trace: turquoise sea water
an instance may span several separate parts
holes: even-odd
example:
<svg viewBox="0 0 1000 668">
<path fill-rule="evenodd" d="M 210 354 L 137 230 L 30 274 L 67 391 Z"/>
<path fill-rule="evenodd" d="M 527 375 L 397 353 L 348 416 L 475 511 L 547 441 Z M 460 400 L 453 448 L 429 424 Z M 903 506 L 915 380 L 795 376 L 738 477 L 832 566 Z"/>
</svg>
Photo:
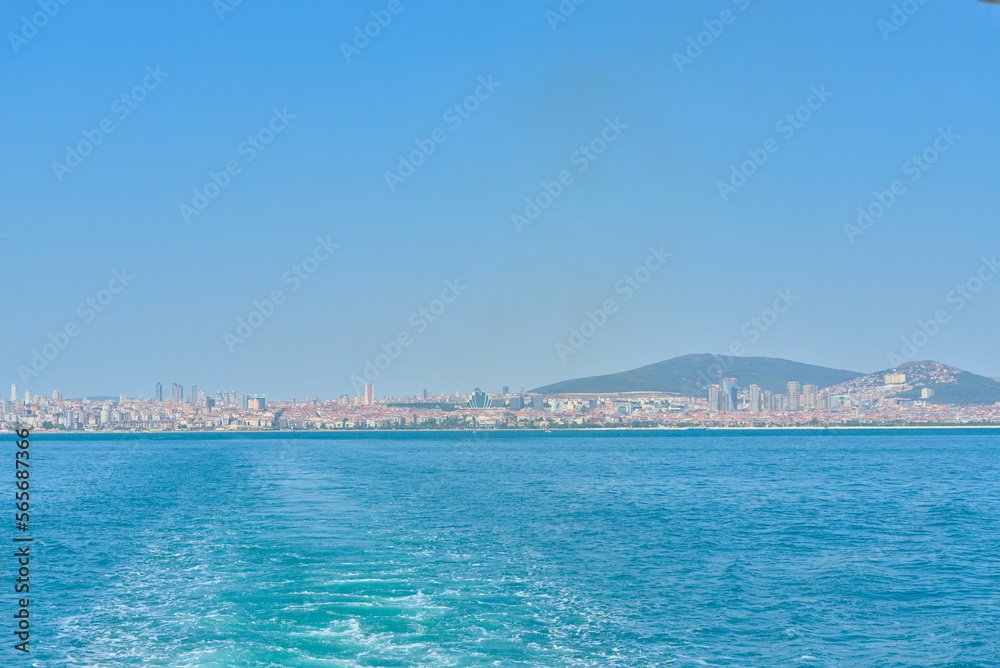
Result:
<svg viewBox="0 0 1000 668">
<path fill-rule="evenodd" d="M 110 666 L 997 666 L 1000 661 L 1000 438 L 990 434 L 841 436 L 791 435 L 695 437 L 449 434 L 419 438 L 197 438 L 33 439 L 32 658 L 18 657 L 6 628 L 2 665 Z M 3 609 L 12 611 L 14 595 L 6 594 Z"/>
</svg>

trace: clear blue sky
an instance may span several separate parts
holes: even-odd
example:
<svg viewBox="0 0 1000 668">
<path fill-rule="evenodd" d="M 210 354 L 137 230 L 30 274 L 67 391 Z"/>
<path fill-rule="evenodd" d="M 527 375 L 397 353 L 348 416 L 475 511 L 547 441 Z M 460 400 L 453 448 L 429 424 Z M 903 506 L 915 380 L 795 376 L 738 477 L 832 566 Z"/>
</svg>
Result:
<svg viewBox="0 0 1000 668">
<path fill-rule="evenodd" d="M 912 359 L 934 359 L 987 375 L 1000 375 L 1000 280 L 990 281 L 960 310 L 948 294 L 980 270 L 981 258 L 998 253 L 1000 8 L 972 0 L 927 3 L 891 32 L 893 2 L 584 2 L 556 23 L 557 0 L 515 3 L 399 1 L 400 12 L 348 61 L 341 46 L 390 2 L 288 4 L 247 0 L 222 16 L 210 0 L 165 3 L 69 2 L 44 22 L 37 0 L 8 0 L 0 11 L 0 235 L 5 307 L 0 329 L 0 365 L 7 380 L 41 393 L 151 395 L 155 381 L 307 399 L 354 392 L 350 379 L 402 332 L 412 341 L 375 380 L 379 396 L 540 385 L 572 377 L 618 371 L 692 352 L 719 352 L 739 340 L 747 352 L 867 372 L 889 367 L 887 357 L 941 308 L 949 318 Z M 898 178 L 906 189 L 876 222 L 850 243 L 844 228 Z M 511 219 L 566 169 L 573 180 L 535 222 L 517 230 Z M 412 175 L 389 189 L 385 173 L 440 128 L 445 139 Z M 179 208 L 232 160 L 240 171 L 189 223 Z M 560 356 L 556 346 L 609 298 L 615 310 L 578 351 Z M 241 344 L 223 338 L 276 288 L 286 300 Z M 71 322 L 79 333 L 25 384 L 17 370 Z M 315 251 L 318 236 L 341 245 L 298 289 L 281 278 Z M 661 245 L 672 256 L 628 299 L 615 286 Z M 717 184 L 773 137 L 767 162 L 724 200 Z M 754 342 L 744 326 L 789 287 L 798 299 Z M 949 128 L 957 137 L 916 182 L 904 165 Z M 53 165 L 103 122 L 114 129 L 70 172 Z M 456 276 L 464 289 L 426 329 L 410 315 L 429 305 Z M 775 123 L 809 101 L 813 87 L 832 93 L 791 136 Z M 135 276 L 91 322 L 78 305 L 102 297 L 116 269 Z M 292 115 L 251 162 L 245 140 L 270 124 L 275 109 Z M 593 162 L 574 152 L 603 134 L 607 118 L 627 125 Z M 483 98 L 459 125 L 444 113 L 478 90 Z M 689 63 L 676 60 L 707 26 L 719 31 Z M 115 101 L 146 81 L 133 110 Z"/>
</svg>

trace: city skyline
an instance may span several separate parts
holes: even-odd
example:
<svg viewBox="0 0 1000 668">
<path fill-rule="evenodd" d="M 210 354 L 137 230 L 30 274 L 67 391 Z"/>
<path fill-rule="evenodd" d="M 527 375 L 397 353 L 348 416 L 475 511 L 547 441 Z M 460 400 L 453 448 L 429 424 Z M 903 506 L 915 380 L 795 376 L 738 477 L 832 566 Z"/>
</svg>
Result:
<svg viewBox="0 0 1000 668">
<path fill-rule="evenodd" d="M 739 390 L 746 390 L 747 405 L 766 405 L 773 400 L 788 400 L 789 410 L 799 410 L 800 402 L 808 409 L 817 405 L 819 392 L 842 383 L 823 385 L 793 381 L 787 382 L 787 394 L 778 394 L 764 390 L 755 383 L 737 384 L 737 379 L 729 369 L 733 357 L 722 353 L 706 355 L 715 361 L 712 366 L 719 375 L 719 383 L 708 383 L 705 388 L 709 405 L 718 406 L 720 411 L 734 411 L 739 404 L 737 397 Z M 534 395 L 576 395 L 589 393 L 577 391 L 540 391 L 518 386 L 512 394 L 509 385 L 504 384 L 498 391 L 482 390 L 478 386 L 471 390 L 457 389 L 453 392 L 435 392 L 433 396 L 471 396 L 476 395 L 508 397 Z M 361 393 L 353 395 L 353 400 L 360 405 L 372 406 L 380 399 L 428 399 L 429 389 L 398 395 L 376 395 L 374 382 L 363 383 Z M 197 384 L 192 384 L 190 392 L 185 395 L 183 383 L 172 383 L 171 402 L 195 404 L 207 398 L 212 398 L 212 391 L 200 391 Z M 231 388 L 214 390 L 214 401 L 219 402 L 220 398 L 229 403 L 268 397 L 268 392 L 239 392 Z M 150 398 L 143 394 L 111 394 L 91 393 L 83 394 L 73 400 L 117 396 L 130 399 L 162 401 L 162 382 L 155 382 Z M 55 389 L 47 393 L 34 391 L 17 383 L 11 383 L 10 398 L 12 402 L 23 401 L 20 397 L 22 392 L 27 396 L 44 397 L 62 400 L 63 390 Z M 888 379 L 895 377 L 906 378 L 906 372 L 900 367 L 875 370 L 867 373 L 857 372 L 861 377 L 883 375 Z M 350 394 L 333 392 L 328 394 L 317 395 L 304 401 L 330 401 L 336 396 L 340 400 L 352 398 Z M 622 392 L 595 392 L 600 395 L 631 394 L 643 394 L 638 389 Z M 692 396 L 698 393 L 665 391 L 656 391 L 663 395 Z M 936 361 L 920 360 L 907 364 L 928 365 L 948 366 Z M 713 371 L 707 367 L 700 370 L 700 378 L 707 378 L 706 371 Z M 1000 383 L 1000 376 L 988 376 L 977 374 L 996 382 Z M 295 395 L 277 400 L 295 402 Z M 779 357 L 769 361 L 790 362 Z M 22 403 L 28 403 L 29 399 L 25 398 Z"/>
</svg>

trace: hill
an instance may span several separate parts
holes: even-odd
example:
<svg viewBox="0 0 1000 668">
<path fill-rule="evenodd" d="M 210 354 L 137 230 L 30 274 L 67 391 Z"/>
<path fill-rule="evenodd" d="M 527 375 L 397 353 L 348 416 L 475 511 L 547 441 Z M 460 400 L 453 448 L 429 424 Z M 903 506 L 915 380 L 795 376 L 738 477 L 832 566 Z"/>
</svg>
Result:
<svg viewBox="0 0 1000 668">
<path fill-rule="evenodd" d="M 719 371 L 723 371 L 723 376 L 735 378 L 739 387 L 746 387 L 756 383 L 764 390 L 776 393 L 787 392 L 787 382 L 796 381 L 802 384 L 814 384 L 821 388 L 843 383 L 861 377 L 861 373 L 800 363 L 782 359 L 759 357 L 733 357 L 709 354 L 690 354 L 620 373 L 569 380 L 534 389 L 533 393 L 552 394 L 646 392 L 661 392 L 699 396 L 705 393 L 709 385 L 718 382 Z"/>
<path fill-rule="evenodd" d="M 930 404 L 969 405 L 990 405 L 1000 401 L 1000 383 L 992 379 L 933 361 L 916 361 L 902 364 L 897 367 L 866 375 L 831 388 L 832 394 L 850 394 L 864 402 L 870 403 L 882 398 L 921 399 L 921 390 L 928 387 L 934 391 L 933 396 L 924 400 Z M 886 374 L 904 374 L 904 382 L 893 385 L 886 385 Z"/>
</svg>

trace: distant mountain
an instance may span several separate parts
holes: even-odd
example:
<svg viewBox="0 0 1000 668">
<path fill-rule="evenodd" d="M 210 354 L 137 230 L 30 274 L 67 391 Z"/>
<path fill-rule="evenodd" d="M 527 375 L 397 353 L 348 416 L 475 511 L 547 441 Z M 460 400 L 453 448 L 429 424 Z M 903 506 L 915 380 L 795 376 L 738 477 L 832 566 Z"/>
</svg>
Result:
<svg viewBox="0 0 1000 668">
<path fill-rule="evenodd" d="M 893 369 L 889 369 L 860 377 L 829 389 L 834 394 L 852 394 L 871 398 L 875 396 L 890 398 L 921 399 L 922 390 L 927 387 L 934 391 L 933 396 L 924 400 L 928 403 L 960 405 L 990 405 L 1000 401 L 1000 383 L 995 380 L 933 361 L 906 362 Z M 886 385 L 886 374 L 902 374 L 906 377 L 903 383 Z"/>
<path fill-rule="evenodd" d="M 862 377 L 861 373 L 800 363 L 782 359 L 759 357 L 733 357 L 709 354 L 690 354 L 620 373 L 569 380 L 535 389 L 533 393 L 548 394 L 647 392 L 663 392 L 699 396 L 705 393 L 709 384 L 718 383 L 719 371 L 723 371 L 723 377 L 734 377 L 741 388 L 756 384 L 764 390 L 785 394 L 788 382 L 796 381 L 802 384 L 814 384 L 821 388 L 843 383 Z"/>
</svg>

